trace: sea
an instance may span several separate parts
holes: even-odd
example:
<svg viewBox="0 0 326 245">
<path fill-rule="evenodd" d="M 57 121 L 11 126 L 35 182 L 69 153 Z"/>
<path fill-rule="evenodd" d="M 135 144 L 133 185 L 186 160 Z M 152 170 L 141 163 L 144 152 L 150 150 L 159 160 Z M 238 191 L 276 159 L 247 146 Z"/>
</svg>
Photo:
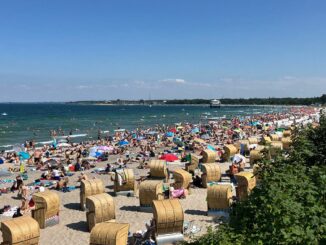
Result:
<svg viewBox="0 0 326 245">
<path fill-rule="evenodd" d="M 66 135 L 73 134 L 72 141 L 79 142 L 97 138 L 99 130 L 102 131 L 102 135 L 108 134 L 118 128 L 131 130 L 138 128 L 148 128 L 160 124 L 171 125 L 175 123 L 189 122 L 190 123 L 199 123 L 206 119 L 222 117 L 229 118 L 236 116 L 246 117 L 255 114 L 278 112 L 286 109 L 286 107 L 274 106 L 223 106 L 219 108 L 211 108 L 207 105 L 155 105 L 151 106 L 147 105 L 115 105 L 111 106 L 95 105 L 87 105 L 63 103 L 0 103 L 0 150 L 10 149 L 27 141 L 32 140 L 36 142 L 44 142 L 52 140 L 50 130 L 62 131 Z"/>
</svg>

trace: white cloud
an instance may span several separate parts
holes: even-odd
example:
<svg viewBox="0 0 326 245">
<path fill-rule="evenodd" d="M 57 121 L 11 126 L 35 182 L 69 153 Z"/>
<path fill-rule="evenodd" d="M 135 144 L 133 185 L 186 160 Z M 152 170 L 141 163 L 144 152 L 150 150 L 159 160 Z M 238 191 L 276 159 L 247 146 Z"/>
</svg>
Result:
<svg viewBox="0 0 326 245">
<path fill-rule="evenodd" d="M 86 85 L 79 85 L 78 84 L 77 89 L 81 89 L 81 90 L 85 89 L 89 89 L 93 87 L 92 86 Z"/>
<path fill-rule="evenodd" d="M 61 80 L 35 77 L 30 78 L 1 76 L 0 72 L 0 89 L 3 94 L 0 101 L 65 101 L 95 99 L 136 99 L 147 98 L 150 93 L 152 99 L 195 98 L 225 98 L 229 97 L 233 98 L 264 97 L 302 97 L 319 96 L 326 92 L 326 77 L 307 77 L 295 76 L 291 74 L 271 78 L 245 77 L 216 77 L 211 80 L 188 80 L 180 78 L 154 79 L 145 79 L 139 78 L 133 79 L 101 78 L 101 80 L 94 78 L 86 78 L 75 79 L 65 78 Z M 12 93 L 13 88 L 19 97 L 5 97 L 5 95 Z"/>
<path fill-rule="evenodd" d="M 160 80 L 160 82 L 167 83 L 172 83 L 181 84 L 185 84 L 186 82 L 186 80 L 178 78 L 170 79 L 171 78 L 167 79 Z"/>
</svg>

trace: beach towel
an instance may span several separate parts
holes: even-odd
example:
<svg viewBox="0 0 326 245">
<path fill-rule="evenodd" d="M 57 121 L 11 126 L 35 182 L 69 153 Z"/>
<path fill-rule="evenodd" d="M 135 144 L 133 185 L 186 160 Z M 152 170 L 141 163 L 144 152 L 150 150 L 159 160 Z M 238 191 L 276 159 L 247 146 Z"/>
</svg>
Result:
<svg viewBox="0 0 326 245">
<path fill-rule="evenodd" d="M 0 170 L 0 177 L 7 177 L 12 175 L 12 173 L 6 170 Z"/>
<path fill-rule="evenodd" d="M 184 189 L 175 189 L 173 190 L 172 188 L 171 192 L 171 196 L 174 198 L 179 198 L 185 196 L 185 192 Z"/>
<path fill-rule="evenodd" d="M 7 211 L 2 214 L 3 216 L 7 217 L 11 217 L 17 212 L 17 208 L 19 207 L 15 206 L 17 207 L 12 207 Z"/>
</svg>

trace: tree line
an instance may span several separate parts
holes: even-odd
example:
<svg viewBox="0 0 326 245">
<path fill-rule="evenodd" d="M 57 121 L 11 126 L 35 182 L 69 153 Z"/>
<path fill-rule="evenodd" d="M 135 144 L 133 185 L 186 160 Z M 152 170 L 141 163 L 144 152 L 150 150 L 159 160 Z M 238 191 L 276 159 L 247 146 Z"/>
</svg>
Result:
<svg viewBox="0 0 326 245">
<path fill-rule="evenodd" d="M 244 105 L 303 105 L 322 104 L 322 105 L 326 104 L 326 94 L 323 94 L 323 95 L 319 97 L 303 98 L 293 98 L 289 97 L 285 98 L 250 98 L 246 99 L 242 98 L 236 99 L 226 98 L 220 99 L 221 104 L 228 104 L 237 105 L 235 104 Z M 209 104 L 211 100 L 203 99 L 176 99 L 174 100 L 170 100 L 166 101 L 166 104 Z"/>
<path fill-rule="evenodd" d="M 293 98 L 289 97 L 285 98 L 250 98 L 246 99 L 242 98 L 237 99 L 225 98 L 220 99 L 221 104 L 242 105 L 310 105 L 317 104 L 326 105 L 326 94 L 321 95 L 320 97 L 302 98 Z M 115 105 L 126 104 L 135 104 L 140 105 L 157 104 L 161 105 L 164 104 L 171 105 L 176 104 L 183 105 L 187 104 L 188 105 L 205 105 L 209 104 L 211 100 L 205 99 L 183 99 L 161 100 L 124 100 L 116 99 L 118 100 L 104 101 L 82 101 L 70 102 L 68 103 L 81 104 L 111 104 Z"/>
</svg>

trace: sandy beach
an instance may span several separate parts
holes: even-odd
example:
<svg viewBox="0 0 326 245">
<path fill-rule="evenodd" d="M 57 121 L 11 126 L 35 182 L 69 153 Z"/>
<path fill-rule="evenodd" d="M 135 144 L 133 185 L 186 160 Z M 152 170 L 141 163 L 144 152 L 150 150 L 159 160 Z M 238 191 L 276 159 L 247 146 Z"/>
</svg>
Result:
<svg viewBox="0 0 326 245">
<path fill-rule="evenodd" d="M 281 137 L 288 138 L 292 131 L 277 131 L 277 125 L 293 125 L 295 122 L 288 119 L 289 116 L 296 116 L 296 123 L 313 122 L 318 116 L 313 108 L 301 111 L 296 109 L 292 114 L 287 113 L 274 115 L 270 114 L 248 118 L 244 121 L 240 121 L 236 118 L 228 121 L 224 120 L 205 125 L 199 128 L 195 125 L 186 124 L 182 126 L 168 127 L 164 129 L 158 128 L 154 138 L 151 129 L 141 131 L 137 134 L 118 129 L 115 133 L 114 138 L 110 139 L 78 144 L 62 143 L 58 144 L 58 149 L 55 142 L 52 146 L 44 146 L 41 150 L 33 147 L 29 150 L 30 156 L 27 152 L 19 153 L 27 156 L 29 163 L 24 166 L 29 179 L 23 182 L 27 186 L 45 174 L 52 182 L 58 177 L 56 173 L 61 173 L 62 177 L 69 179 L 68 187 L 72 186 L 77 188 L 67 192 L 57 189 L 50 190 L 59 195 L 60 200 L 59 217 L 59 224 L 41 230 L 40 239 L 40 245 L 54 244 L 58 243 L 63 245 L 76 244 L 89 244 L 90 234 L 86 220 L 86 212 L 80 210 L 80 192 L 78 179 L 81 173 L 80 171 L 72 171 L 73 176 L 67 175 L 65 168 L 76 167 L 80 162 L 87 170 L 83 171 L 89 179 L 97 178 L 102 180 L 105 187 L 105 193 L 112 195 L 115 203 L 116 222 L 130 224 L 130 236 L 140 230 L 146 231 L 145 224 L 150 222 L 153 217 L 153 213 L 140 211 L 138 193 L 131 197 L 123 196 L 114 196 L 113 183 L 111 176 L 113 169 L 105 172 L 107 174 L 99 174 L 93 170 L 106 169 L 108 162 L 113 168 L 124 167 L 133 170 L 136 181 L 149 176 L 148 164 L 152 160 L 163 159 L 168 151 L 175 159 L 171 161 L 166 160 L 170 175 L 166 187 L 173 183 L 172 172 L 177 169 L 185 169 L 185 163 L 179 159 L 186 160 L 187 154 L 191 153 L 203 157 L 210 151 L 213 157 L 208 162 L 218 165 L 222 176 L 220 181 L 230 183 L 230 178 L 226 171 L 231 170 L 230 165 L 237 169 L 232 176 L 240 171 L 253 172 L 252 166 L 248 157 L 251 150 L 263 149 L 262 141 L 265 137 L 278 141 L 274 143 L 282 144 Z M 190 194 L 183 198 L 179 199 L 183 209 L 185 223 L 190 223 L 194 231 L 191 235 L 185 234 L 185 239 L 204 234 L 209 226 L 218 226 L 220 217 L 207 217 L 207 189 L 191 185 Z M 2 194 L 0 198 L 0 208 L 9 205 L 13 207 L 21 207 L 22 199 L 17 198 L 17 191 Z M 1 166 L 1 170 L 5 170 L 11 167 L 19 168 L 21 160 L 16 154 L 7 152 L 6 160 Z M 57 167 L 50 165 L 47 160 L 60 155 L 64 160 L 59 160 Z M 87 168 L 89 164 L 82 161 L 90 157 L 96 160 L 94 168 Z M 233 146 L 233 155 L 228 155 L 225 161 L 220 161 L 227 149 L 231 150 Z M 1 177 L 1 180 L 9 179 L 13 180 L 20 173 L 16 172 L 7 177 Z M 265 122 L 265 127 L 258 126 L 261 124 L 252 124 L 253 118 L 259 122 Z M 41 156 L 45 159 L 35 164 L 34 159 Z M 9 219 L 12 217 L 0 215 L 0 221 Z M 195 174 L 204 178 L 203 172 Z M 249 144 L 248 136 L 254 143 Z M 170 136 L 174 134 L 176 138 L 172 140 Z M 9 188 L 12 183 L 4 183 Z M 248 143 L 244 143 L 241 139 L 246 139 Z M 173 196 L 170 188 L 169 197 Z M 233 189 L 233 197 L 237 196 Z M 48 153 L 52 156 L 45 158 Z M 213 130 L 209 133 L 205 130 Z M 51 170 L 46 174 L 45 170 Z M 214 183 L 220 179 L 214 179 Z M 26 217 L 31 213 L 25 213 Z M 245 150 L 246 144 L 249 149 Z M 179 147 L 182 142 L 183 147 Z M 68 147 L 65 151 L 63 147 Z"/>
<path fill-rule="evenodd" d="M 86 218 L 86 212 L 80 210 L 80 190 L 77 189 L 70 192 L 54 191 L 59 194 L 61 203 L 60 208 L 60 223 L 52 227 L 48 227 L 41 230 L 40 243 L 42 245 L 55 244 L 59 242 L 63 245 L 76 244 L 89 244 L 90 234 L 87 227 Z M 218 224 L 215 219 L 206 215 L 207 209 L 206 196 L 207 190 L 202 188 L 191 189 L 191 194 L 185 199 L 180 199 L 185 215 L 185 221 L 191 222 L 202 230 L 195 235 L 203 234 L 206 230 L 206 226 L 214 226 Z M 130 233 L 145 229 L 145 223 L 150 221 L 153 216 L 152 213 L 139 211 L 139 197 L 118 196 L 114 197 L 116 208 L 116 221 L 123 223 L 130 223 Z M 99 175 L 95 173 L 90 173 L 91 171 L 85 171 L 89 177 L 100 178 L 105 185 L 105 192 L 113 196 L 113 183 L 109 175 Z M 22 202 L 16 199 L 17 193 L 3 194 L 0 198 L 1 202 L 0 206 L 6 205 L 19 206 Z M 136 164 L 130 164 L 129 167 L 133 169 L 136 177 L 146 176 L 149 169 L 138 169 Z M 40 177 L 41 171 L 32 171 L 28 173 L 29 178 L 27 184 Z M 78 172 L 69 179 L 69 185 L 80 185 L 77 181 Z M 220 163 L 221 171 L 228 169 L 229 163 Z M 171 165 L 168 167 L 172 170 L 182 167 L 182 165 Z M 101 162 L 96 165 L 103 168 L 107 162 Z M 0 221 L 11 218 L 0 216 Z M 1 235 L 0 241 L 3 240 Z"/>
</svg>

